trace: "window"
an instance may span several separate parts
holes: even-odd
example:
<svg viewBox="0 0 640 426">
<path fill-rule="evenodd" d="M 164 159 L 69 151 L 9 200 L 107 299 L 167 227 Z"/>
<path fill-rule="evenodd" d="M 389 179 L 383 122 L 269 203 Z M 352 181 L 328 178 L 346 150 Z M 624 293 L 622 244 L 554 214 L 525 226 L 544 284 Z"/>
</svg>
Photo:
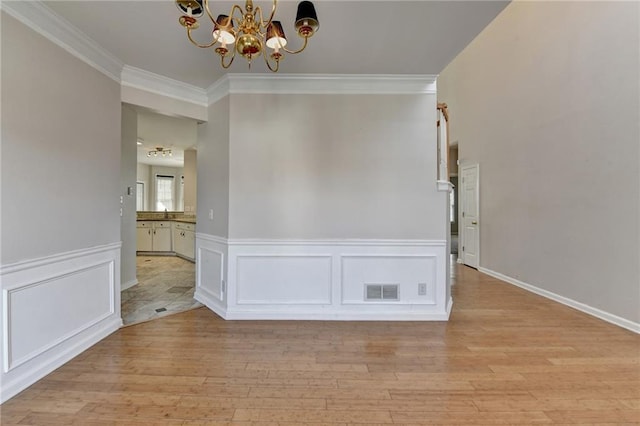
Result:
<svg viewBox="0 0 640 426">
<path fill-rule="evenodd" d="M 156 175 L 156 211 L 174 211 L 174 201 L 173 197 L 174 191 L 174 177 L 172 176 Z"/>
<path fill-rule="evenodd" d="M 139 211 L 144 211 L 144 182 L 137 182 L 136 187 L 136 210 Z"/>
</svg>

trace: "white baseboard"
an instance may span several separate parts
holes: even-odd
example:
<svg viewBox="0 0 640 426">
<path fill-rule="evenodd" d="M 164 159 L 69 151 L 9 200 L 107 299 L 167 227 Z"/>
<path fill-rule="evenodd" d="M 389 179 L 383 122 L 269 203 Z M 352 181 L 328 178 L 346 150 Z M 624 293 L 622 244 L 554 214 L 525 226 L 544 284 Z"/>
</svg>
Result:
<svg viewBox="0 0 640 426">
<path fill-rule="evenodd" d="M 136 279 L 130 281 L 121 285 L 121 291 L 127 290 L 128 289 L 139 283 L 139 282 L 136 277 Z"/>
<path fill-rule="evenodd" d="M 479 267 L 478 270 L 483 273 L 549 299 L 583 312 L 600 319 L 631 331 L 640 334 L 640 324 L 601 310 L 574 300 L 524 282 L 483 267 Z"/>
<path fill-rule="evenodd" d="M 448 321 L 448 315 L 446 312 L 438 313 L 403 311 L 393 311 L 393 310 L 373 312 L 365 312 L 354 310 L 347 311 L 327 310 L 327 311 L 307 309 L 308 310 L 286 310 L 278 309 L 242 310 L 237 308 L 232 311 L 228 310 L 223 318 L 227 320 L 280 320 L 303 321 Z"/>
<path fill-rule="evenodd" d="M 194 295 L 194 299 L 203 304 L 222 318 L 227 319 L 227 313 L 225 305 L 219 300 L 210 292 L 203 288 L 200 288 L 195 291 Z"/>
</svg>

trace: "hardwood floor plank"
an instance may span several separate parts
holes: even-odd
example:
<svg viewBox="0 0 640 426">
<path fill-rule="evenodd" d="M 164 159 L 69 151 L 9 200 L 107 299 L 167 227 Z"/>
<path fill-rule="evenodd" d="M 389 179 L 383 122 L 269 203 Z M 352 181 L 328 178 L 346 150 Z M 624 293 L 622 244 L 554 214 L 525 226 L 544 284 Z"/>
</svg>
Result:
<svg viewBox="0 0 640 426">
<path fill-rule="evenodd" d="M 205 307 L 121 329 L 0 406 L 0 424 L 63 425 L 330 425 L 521 424 L 547 423 L 582 424 L 640 424 L 640 336 L 460 266 L 456 266 L 453 313 L 449 322 L 223 321 Z"/>
</svg>

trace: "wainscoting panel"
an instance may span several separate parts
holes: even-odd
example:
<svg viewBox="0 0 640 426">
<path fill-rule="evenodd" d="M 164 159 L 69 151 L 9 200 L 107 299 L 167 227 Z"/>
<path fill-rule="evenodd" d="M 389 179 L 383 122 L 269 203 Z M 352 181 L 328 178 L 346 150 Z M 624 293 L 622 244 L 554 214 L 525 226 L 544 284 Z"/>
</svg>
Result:
<svg viewBox="0 0 640 426">
<path fill-rule="evenodd" d="M 282 304 L 331 304 L 331 268 L 332 260 L 330 256 L 299 255 L 238 255 L 236 267 L 236 304 L 261 304 L 265 305 Z"/>
<path fill-rule="evenodd" d="M 199 256 L 197 278 L 196 298 L 225 319 L 366 320 L 447 320 L 451 309 L 451 300 L 446 300 L 447 271 L 446 264 L 446 241 L 398 240 L 236 240 L 198 234 L 196 238 Z M 365 284 L 399 284 L 398 300 L 365 301 Z M 227 255 L 220 258 L 226 271 L 226 283 L 222 283 L 223 297 L 219 298 L 205 277 L 219 276 L 220 270 L 212 266 L 214 262 L 212 255 L 205 254 L 208 248 Z"/>
<path fill-rule="evenodd" d="M 0 399 L 4 401 L 49 373 L 120 327 L 122 323 L 120 316 L 120 243 L 116 243 L 2 266 L 0 273 L 2 280 L 2 383 Z"/>
<path fill-rule="evenodd" d="M 341 283 L 343 304 L 369 304 L 374 303 L 397 304 L 435 305 L 437 303 L 436 286 L 437 276 L 436 272 L 437 264 L 437 255 L 348 255 L 342 257 L 342 278 Z M 364 301 L 364 289 L 366 284 L 395 284 L 399 286 L 398 301 Z M 424 290 L 421 295 L 419 290 L 421 285 Z"/>
<path fill-rule="evenodd" d="M 194 298 L 208 307 L 221 316 L 225 317 L 227 298 L 225 292 L 227 247 L 226 240 L 219 237 L 196 233 L 196 286 Z"/>
</svg>

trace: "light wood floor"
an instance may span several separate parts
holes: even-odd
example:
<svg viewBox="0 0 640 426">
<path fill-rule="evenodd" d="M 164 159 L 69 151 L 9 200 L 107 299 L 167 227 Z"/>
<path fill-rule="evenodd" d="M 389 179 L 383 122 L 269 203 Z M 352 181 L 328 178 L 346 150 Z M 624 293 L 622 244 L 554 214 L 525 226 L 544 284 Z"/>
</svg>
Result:
<svg viewBox="0 0 640 426">
<path fill-rule="evenodd" d="M 186 425 L 251 424 L 491 424 L 572 423 L 631 424 L 640 422 L 640 336 L 534 295 L 465 267 L 457 266 L 454 309 L 449 323 L 385 322 L 225 322 L 204 308 L 121 329 L 2 406 L 1 424 L 64 424 L 93 425 L 182 424 Z"/>
</svg>

